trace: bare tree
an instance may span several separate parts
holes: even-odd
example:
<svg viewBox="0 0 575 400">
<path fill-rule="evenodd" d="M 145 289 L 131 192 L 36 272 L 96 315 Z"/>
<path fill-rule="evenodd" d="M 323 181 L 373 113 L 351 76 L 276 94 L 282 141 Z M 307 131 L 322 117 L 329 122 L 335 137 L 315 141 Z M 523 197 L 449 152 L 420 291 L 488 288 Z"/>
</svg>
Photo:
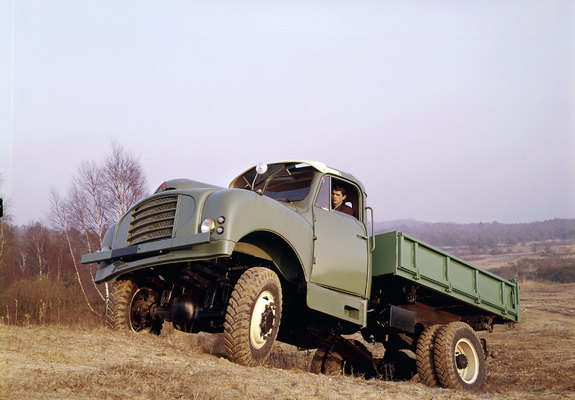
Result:
<svg viewBox="0 0 575 400">
<path fill-rule="evenodd" d="M 78 169 L 78 174 L 73 180 L 73 191 L 72 195 L 74 199 L 73 204 L 76 206 L 72 213 L 78 223 L 87 235 L 88 232 L 94 233 L 98 239 L 98 246 L 101 247 L 103 236 L 107 227 L 110 223 L 110 212 L 106 209 L 107 203 L 107 198 L 104 186 L 104 173 L 103 168 L 99 166 L 94 162 L 83 162 Z M 91 241 L 86 238 L 88 245 Z M 88 250 L 93 251 L 89 246 Z"/>
<path fill-rule="evenodd" d="M 71 234 L 70 233 L 71 229 L 69 219 L 66 212 L 64 202 L 53 188 L 50 193 L 51 213 L 53 224 L 59 227 L 66 239 L 73 264 L 77 280 L 86 302 L 91 312 L 100 317 L 102 316 L 97 313 L 91 304 L 81 279 L 75 253 L 72 244 Z"/>
<path fill-rule="evenodd" d="M 100 204 L 93 202 L 93 189 L 97 193 L 101 188 L 93 188 L 91 181 L 85 181 L 77 177 L 74 179 L 73 184 L 70 189 L 65 209 L 66 218 L 75 231 L 80 233 L 83 240 L 79 242 L 88 254 L 101 248 L 104 225 L 103 220 L 96 216 L 105 214 L 105 209 L 99 209 Z M 107 283 L 104 285 L 106 294 L 104 295 L 94 281 L 93 267 L 89 265 L 88 270 L 91 277 L 92 285 L 102 300 L 107 303 L 108 299 L 108 287 Z"/>
<path fill-rule="evenodd" d="M 21 248 L 17 250 L 17 258 L 15 258 L 15 262 L 16 264 L 23 274 L 25 274 L 27 269 L 27 261 L 28 255 L 26 251 Z"/>
<path fill-rule="evenodd" d="M 16 228 L 12 225 L 11 216 L 9 211 L 10 207 L 10 202 L 3 199 L 3 215 L 0 219 L 0 288 L 7 287 L 13 278 L 15 277 L 17 272 L 15 267 L 18 266 L 17 261 L 18 248 L 15 245 L 15 234 Z M 3 182 L 3 177 L 0 173 L 0 188 Z M 8 260 L 14 260 L 11 262 Z"/>
<path fill-rule="evenodd" d="M 0 270 L 3 269 L 4 265 L 4 261 L 9 248 L 8 246 L 9 230 L 7 223 L 6 223 L 0 219 Z"/>
<path fill-rule="evenodd" d="M 8 238 L 9 234 L 7 224 L 8 217 L 9 216 L 5 215 L 0 218 L 0 268 L 2 268 L 7 251 Z M 0 186 L 2 185 L 3 179 L 2 175 L 0 175 Z"/>
<path fill-rule="evenodd" d="M 6 252 L 8 239 L 8 230 L 5 223 L 4 222 L 0 220 L 0 269 L 3 264 Z"/>
<path fill-rule="evenodd" d="M 49 239 L 50 235 L 49 231 L 45 226 L 38 222 L 36 222 L 25 227 L 24 231 L 25 249 L 30 257 L 30 263 L 34 273 L 40 277 L 44 277 L 48 275 L 49 259 Z"/>
<path fill-rule="evenodd" d="M 92 252 L 102 247 L 102 242 L 106 229 L 128 210 L 139 200 L 147 194 L 146 181 L 142 168 L 137 159 L 126 151 L 117 142 L 112 142 L 112 153 L 100 164 L 93 162 L 85 162 L 81 164 L 76 175 L 73 180 L 66 199 L 62 200 L 53 189 L 52 194 L 52 207 L 51 213 L 53 222 L 65 235 L 76 272 L 77 277 L 90 308 L 94 312 L 93 307 L 89 304 L 88 299 L 81 281 L 77 266 L 77 255 L 74 251 L 72 232 L 79 232 L 82 238 L 81 245 L 88 252 Z M 88 267 L 97 292 L 107 305 L 109 298 L 109 291 L 108 284 L 104 283 L 105 295 L 103 295 L 98 287 L 94 282 L 92 267 Z"/>
<path fill-rule="evenodd" d="M 104 193 L 106 193 L 109 206 L 116 219 L 123 215 L 134 204 L 146 195 L 146 180 L 142 168 L 137 159 L 128 153 L 116 142 L 112 142 L 112 154 L 105 161 L 103 167 L 103 173 L 105 177 L 103 183 Z"/>
</svg>

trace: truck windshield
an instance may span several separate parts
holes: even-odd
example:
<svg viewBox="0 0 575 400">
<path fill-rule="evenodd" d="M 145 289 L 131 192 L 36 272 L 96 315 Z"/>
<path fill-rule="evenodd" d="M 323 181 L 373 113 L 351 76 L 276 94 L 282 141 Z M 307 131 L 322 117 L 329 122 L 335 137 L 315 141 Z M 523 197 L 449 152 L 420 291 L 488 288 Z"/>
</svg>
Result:
<svg viewBox="0 0 575 400">
<path fill-rule="evenodd" d="M 311 184 L 314 176 L 313 171 L 296 171 L 291 172 L 287 169 L 284 170 L 274 175 L 272 174 L 266 179 L 256 184 L 255 190 L 262 190 L 264 195 L 278 201 L 293 202 L 304 200 L 309 193 Z"/>
</svg>

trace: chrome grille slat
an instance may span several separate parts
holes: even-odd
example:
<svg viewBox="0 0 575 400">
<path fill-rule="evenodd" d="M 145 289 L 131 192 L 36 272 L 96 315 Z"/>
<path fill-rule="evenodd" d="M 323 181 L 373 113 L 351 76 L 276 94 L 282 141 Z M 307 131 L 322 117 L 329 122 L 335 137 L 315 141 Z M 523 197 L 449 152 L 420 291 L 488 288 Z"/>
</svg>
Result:
<svg viewBox="0 0 575 400">
<path fill-rule="evenodd" d="M 173 222 L 174 218 L 173 216 L 169 217 L 150 220 L 146 222 L 140 221 L 136 227 L 130 228 L 130 233 L 132 237 L 140 234 L 140 231 L 146 230 L 150 227 L 161 226 L 167 227 L 169 226 L 173 226 Z"/>
<path fill-rule="evenodd" d="M 142 229 L 138 232 L 132 232 L 130 238 L 131 244 L 138 240 L 138 238 L 142 237 L 146 235 L 151 235 L 156 232 L 163 231 L 169 232 L 169 236 L 171 237 L 171 233 L 173 229 L 173 224 L 154 224 L 149 226 L 148 229 Z"/>
<path fill-rule="evenodd" d="M 138 212 L 143 214 L 151 210 L 162 209 L 166 207 L 170 208 L 174 206 L 174 200 L 160 199 L 155 199 L 157 200 L 153 200 L 148 203 L 146 203 L 138 208 Z M 177 202 L 177 197 L 176 200 Z"/>
<path fill-rule="evenodd" d="M 131 245 L 171 238 L 173 234 L 174 224 L 178 201 L 178 196 L 165 196 L 150 200 L 133 210 L 132 217 L 128 233 L 127 245 Z"/>
<path fill-rule="evenodd" d="M 175 215 L 176 208 L 172 209 L 166 210 L 160 210 L 156 212 L 147 214 L 133 219 L 131 223 L 131 227 L 136 227 L 147 224 L 151 221 L 157 221 L 161 219 L 172 219 Z"/>
</svg>

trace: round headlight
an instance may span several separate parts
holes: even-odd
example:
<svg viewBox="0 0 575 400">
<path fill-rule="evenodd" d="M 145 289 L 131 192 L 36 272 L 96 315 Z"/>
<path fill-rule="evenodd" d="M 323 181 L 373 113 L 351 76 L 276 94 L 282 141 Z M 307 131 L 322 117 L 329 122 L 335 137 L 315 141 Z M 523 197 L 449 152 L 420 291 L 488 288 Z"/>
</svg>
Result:
<svg viewBox="0 0 575 400">
<path fill-rule="evenodd" d="M 208 233 L 213 232 L 216 226 L 215 221 L 215 220 L 211 218 L 206 218 L 202 223 L 200 229 L 202 233 Z"/>
</svg>

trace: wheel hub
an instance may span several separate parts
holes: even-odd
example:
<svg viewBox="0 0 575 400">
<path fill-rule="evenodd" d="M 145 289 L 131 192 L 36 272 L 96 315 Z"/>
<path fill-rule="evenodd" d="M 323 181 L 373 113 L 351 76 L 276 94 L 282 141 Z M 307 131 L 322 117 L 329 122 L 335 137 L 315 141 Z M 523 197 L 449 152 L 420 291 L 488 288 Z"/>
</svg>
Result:
<svg viewBox="0 0 575 400">
<path fill-rule="evenodd" d="M 130 322 L 132 329 L 137 332 L 144 329 L 152 324 L 152 319 L 150 315 L 150 310 L 154 302 L 154 296 L 145 289 L 141 289 L 135 293 L 131 303 Z"/>
<path fill-rule="evenodd" d="M 260 325 L 261 333 L 262 337 L 267 338 L 271 332 L 274 324 L 275 314 L 275 308 L 272 303 L 271 305 L 267 304 L 265 309 L 262 315 L 262 321 Z"/>
<path fill-rule="evenodd" d="M 467 368 L 468 364 L 468 362 L 467 358 L 464 354 L 460 354 L 456 356 L 456 365 L 458 369 L 463 369 Z"/>
</svg>

